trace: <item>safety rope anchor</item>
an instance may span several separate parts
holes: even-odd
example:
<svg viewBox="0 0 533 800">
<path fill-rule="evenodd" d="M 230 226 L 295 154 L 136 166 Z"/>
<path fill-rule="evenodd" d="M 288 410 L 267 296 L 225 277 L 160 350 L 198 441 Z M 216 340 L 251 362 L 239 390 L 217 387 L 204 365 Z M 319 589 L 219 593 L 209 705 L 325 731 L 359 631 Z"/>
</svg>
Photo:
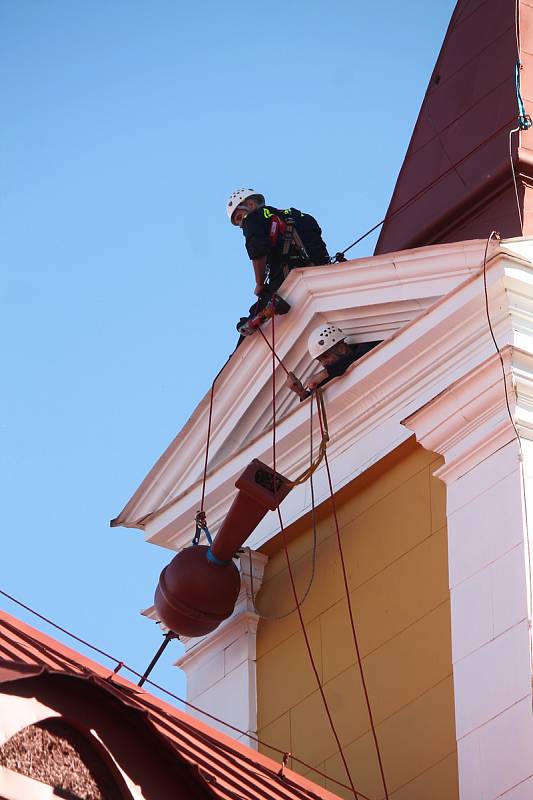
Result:
<svg viewBox="0 0 533 800">
<path fill-rule="evenodd" d="M 207 525 L 206 517 L 206 513 L 200 510 L 196 512 L 195 519 L 195 533 L 192 542 L 193 545 L 197 545 L 199 544 L 202 532 L 204 533 L 208 543 L 211 547 L 212 542 L 212 538 Z"/>
<path fill-rule="evenodd" d="M 289 752 L 285 752 L 283 755 L 282 762 L 281 766 L 277 774 L 280 778 L 285 779 L 285 770 L 287 766 L 288 761 L 292 754 Z"/>
<path fill-rule="evenodd" d="M 515 65 L 515 88 L 519 114 L 518 117 L 517 122 L 519 130 L 524 131 L 532 127 L 533 123 L 530 115 L 526 114 L 523 100 L 521 95 L 520 84 L 520 73 L 523 67 L 520 61 L 518 60 Z"/>
</svg>

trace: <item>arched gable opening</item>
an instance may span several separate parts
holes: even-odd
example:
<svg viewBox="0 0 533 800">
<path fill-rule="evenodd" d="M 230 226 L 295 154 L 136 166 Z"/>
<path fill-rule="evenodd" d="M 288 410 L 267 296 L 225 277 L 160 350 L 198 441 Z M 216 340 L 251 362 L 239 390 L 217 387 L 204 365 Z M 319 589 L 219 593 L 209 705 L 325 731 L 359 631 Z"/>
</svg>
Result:
<svg viewBox="0 0 533 800">
<path fill-rule="evenodd" d="M 119 786 L 116 776 L 97 747 L 89 738 L 62 718 L 55 717 L 27 726 L 11 737 L 0 749 L 0 765 L 12 771 L 51 786 L 56 794 L 68 800 L 123 800 L 132 796 Z"/>
</svg>

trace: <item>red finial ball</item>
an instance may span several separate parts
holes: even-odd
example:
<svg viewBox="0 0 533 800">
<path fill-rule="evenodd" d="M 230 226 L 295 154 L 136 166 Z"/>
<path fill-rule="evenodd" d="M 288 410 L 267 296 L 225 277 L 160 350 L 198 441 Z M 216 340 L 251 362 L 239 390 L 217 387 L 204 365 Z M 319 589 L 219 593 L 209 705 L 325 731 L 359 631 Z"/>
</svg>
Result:
<svg viewBox="0 0 533 800">
<path fill-rule="evenodd" d="M 207 559 L 208 546 L 194 545 L 179 552 L 161 573 L 158 586 L 155 593 L 155 606 L 160 619 L 166 627 L 178 635 L 198 637 L 213 631 L 220 623 L 232 614 L 240 589 L 240 577 L 239 572 L 233 561 L 221 565 L 213 563 Z"/>
</svg>

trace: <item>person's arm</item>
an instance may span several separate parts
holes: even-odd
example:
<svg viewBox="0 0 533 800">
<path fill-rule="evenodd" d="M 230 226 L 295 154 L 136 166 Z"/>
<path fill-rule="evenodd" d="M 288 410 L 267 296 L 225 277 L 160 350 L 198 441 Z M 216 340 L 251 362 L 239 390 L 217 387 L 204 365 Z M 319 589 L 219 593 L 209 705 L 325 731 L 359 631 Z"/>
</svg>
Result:
<svg viewBox="0 0 533 800">
<path fill-rule="evenodd" d="M 289 389 L 295 393 L 299 396 L 301 400 L 307 398 L 307 393 L 299 379 L 290 371 L 287 376 L 286 383 Z"/>
<path fill-rule="evenodd" d="M 259 296 L 265 288 L 264 282 L 267 263 L 267 256 L 261 256 L 263 257 L 251 259 L 252 261 L 255 277 L 256 284 L 254 292 L 256 296 Z"/>
<path fill-rule="evenodd" d="M 310 376 L 306 382 L 305 386 L 309 391 L 313 391 L 315 389 L 326 380 L 330 377 L 327 368 L 321 370 L 317 373 Z"/>
<path fill-rule="evenodd" d="M 246 217 L 243 222 L 242 228 L 245 239 L 246 249 L 249 257 L 252 263 L 255 279 L 255 287 L 254 292 L 258 297 L 265 288 L 264 283 L 270 245 L 268 234 L 268 227 L 264 219 L 254 212 Z"/>
</svg>

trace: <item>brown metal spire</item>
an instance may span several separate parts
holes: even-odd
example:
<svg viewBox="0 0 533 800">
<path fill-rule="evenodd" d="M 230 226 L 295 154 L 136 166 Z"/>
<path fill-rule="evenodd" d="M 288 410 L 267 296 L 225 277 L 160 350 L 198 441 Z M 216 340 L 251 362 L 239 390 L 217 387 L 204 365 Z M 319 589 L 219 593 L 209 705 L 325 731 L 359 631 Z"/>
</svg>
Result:
<svg viewBox="0 0 533 800">
<path fill-rule="evenodd" d="M 520 73 L 522 96 L 527 110 L 533 103 L 533 7 L 530 0 L 458 0 L 429 84 L 393 194 L 384 225 L 375 250 L 376 254 L 425 245 L 486 237 L 494 228 L 507 238 L 522 234 L 509 152 L 509 132 L 517 126 L 519 112 L 515 89 L 515 66 L 520 56 L 522 64 Z M 524 234 L 533 233 L 533 131 L 513 133 L 511 142 L 520 210 L 524 223 Z"/>
</svg>

